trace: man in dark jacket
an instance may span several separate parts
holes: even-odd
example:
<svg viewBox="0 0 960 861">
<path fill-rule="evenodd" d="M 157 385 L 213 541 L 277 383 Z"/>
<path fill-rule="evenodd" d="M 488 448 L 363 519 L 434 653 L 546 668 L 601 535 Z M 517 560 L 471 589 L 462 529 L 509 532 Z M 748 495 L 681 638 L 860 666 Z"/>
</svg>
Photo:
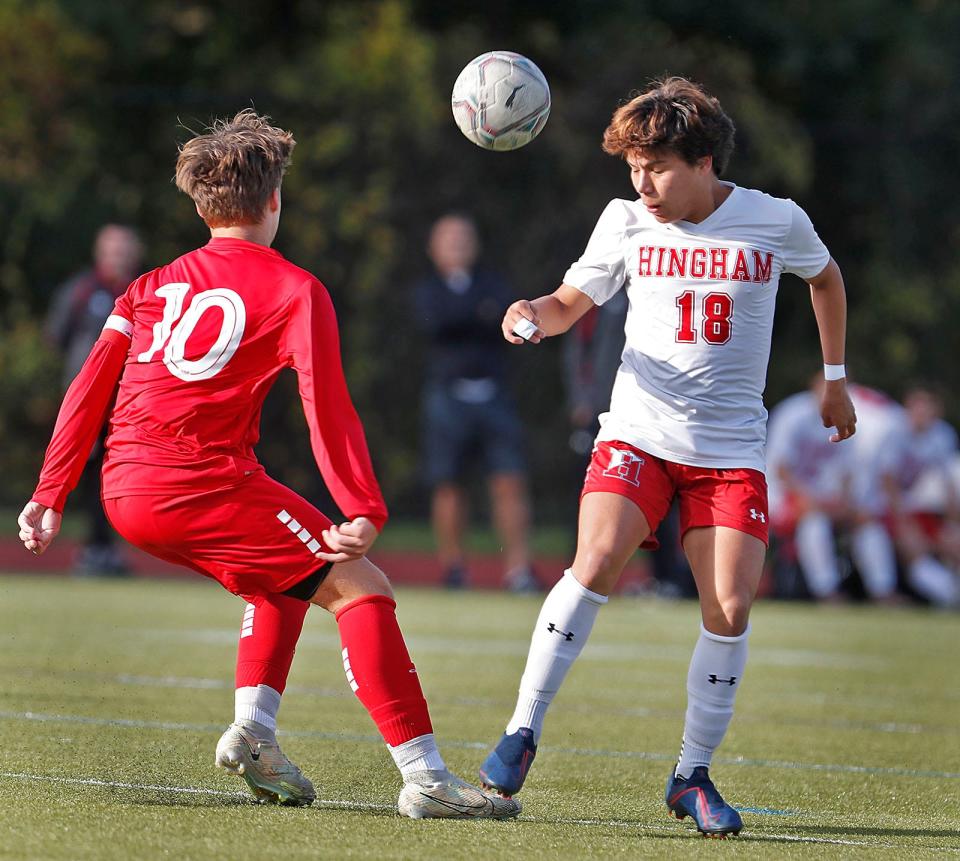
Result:
<svg viewBox="0 0 960 861">
<path fill-rule="evenodd" d="M 462 586 L 467 576 L 463 537 L 468 517 L 463 481 L 474 464 L 488 477 L 493 523 L 504 545 L 506 587 L 523 592 L 539 588 L 530 566 L 529 545 L 530 514 L 521 423 L 507 389 L 504 343 L 498 326 L 513 293 L 501 277 L 478 266 L 479 242 L 474 222 L 464 215 L 452 214 L 440 218 L 432 227 L 427 250 L 435 269 L 416 289 L 416 320 L 430 342 L 423 400 L 424 432 L 423 470 L 432 490 L 432 522 L 447 585 L 454 588 Z"/>
<path fill-rule="evenodd" d="M 59 287 L 54 296 L 45 326 L 48 339 L 58 347 L 64 357 L 64 390 L 69 385 L 82 366 L 113 308 L 116 300 L 141 272 L 143 249 L 139 235 L 130 227 L 108 223 L 98 230 L 93 249 L 93 266 L 76 274 Z M 89 521 L 89 531 L 83 551 L 77 561 L 77 573 L 91 575 L 121 575 L 126 573 L 126 567 L 116 547 L 114 534 L 105 517 L 101 501 L 99 476 L 104 451 L 101 440 L 94 448 L 84 476 L 80 497 Z"/>
</svg>

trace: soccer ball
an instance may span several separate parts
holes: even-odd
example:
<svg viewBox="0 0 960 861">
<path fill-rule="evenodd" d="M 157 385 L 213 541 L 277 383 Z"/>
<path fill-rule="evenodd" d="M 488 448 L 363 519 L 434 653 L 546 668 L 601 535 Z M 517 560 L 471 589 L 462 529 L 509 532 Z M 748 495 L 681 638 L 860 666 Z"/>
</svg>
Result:
<svg viewBox="0 0 960 861">
<path fill-rule="evenodd" d="M 492 51 L 478 56 L 466 65 L 455 82 L 452 94 L 452 110 L 457 125 L 467 138 L 483 149 L 505 151 L 520 148 L 534 139 L 546 124 L 551 106 L 549 86 L 542 72 L 531 60 L 517 53 L 506 51 Z"/>
</svg>

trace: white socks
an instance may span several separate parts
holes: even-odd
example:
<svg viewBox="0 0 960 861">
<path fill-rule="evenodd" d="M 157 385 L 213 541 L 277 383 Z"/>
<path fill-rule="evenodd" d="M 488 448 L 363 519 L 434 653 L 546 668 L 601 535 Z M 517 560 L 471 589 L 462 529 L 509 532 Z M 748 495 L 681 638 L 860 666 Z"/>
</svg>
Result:
<svg viewBox="0 0 960 861">
<path fill-rule="evenodd" d="M 914 560 L 908 567 L 908 578 L 911 586 L 921 595 L 935 605 L 944 606 L 954 606 L 960 599 L 960 585 L 954 574 L 941 563 L 931 556 L 925 555 Z"/>
<path fill-rule="evenodd" d="M 235 690 L 235 721 L 248 723 L 252 721 L 259 725 L 254 730 L 267 730 L 266 736 L 270 741 L 274 740 L 277 723 L 276 718 L 281 700 L 281 694 L 271 687 L 262 684 L 254 687 L 243 687 Z M 431 732 L 393 747 L 386 745 L 404 780 L 416 772 L 431 771 L 441 772 L 446 770 L 446 766 L 438 750 L 434 736 Z M 259 736 L 264 736 L 262 732 L 254 732 Z"/>
<path fill-rule="evenodd" d="M 568 569 L 545 599 L 534 630 L 525 670 L 521 680 L 516 711 L 505 729 L 508 734 L 516 733 L 521 727 L 529 727 L 533 732 L 535 745 L 539 741 L 546 712 L 571 666 L 580 653 L 588 638 L 600 608 L 608 602 L 608 597 L 591 591 L 580 584 Z"/>
<path fill-rule="evenodd" d="M 281 694 L 270 686 L 262 685 L 243 687 L 235 689 L 235 722 L 248 721 L 253 721 L 268 729 L 271 735 L 275 734 L 277 723 L 277 715 L 281 700 Z"/>
<path fill-rule="evenodd" d="M 895 550 L 891 539 L 886 529 L 878 522 L 873 521 L 858 527 L 852 534 L 851 552 L 857 569 L 861 576 L 866 592 L 873 598 L 887 597 L 894 593 L 897 579 Z"/>
<path fill-rule="evenodd" d="M 601 606 L 607 603 L 608 598 L 584 588 L 568 569 L 546 598 L 536 623 L 515 711 L 506 728 L 507 734 L 516 733 L 522 726 L 533 730 L 535 744 L 539 742 L 545 714 L 567 673 L 585 644 Z M 747 660 L 749 628 L 736 638 L 712 634 L 701 625 L 701 632 L 691 660 L 687 681 L 688 701 L 681 754 L 677 767 L 678 776 L 686 777 L 699 765 L 709 766 L 713 752 L 723 739 L 732 716 L 736 692 L 739 687 Z"/>
<path fill-rule="evenodd" d="M 824 512 L 813 511 L 803 516 L 797 522 L 794 538 L 798 561 L 810 593 L 816 598 L 822 598 L 832 595 L 838 590 L 840 583 L 840 575 L 834 545 L 833 529 L 831 520 Z"/>
<path fill-rule="evenodd" d="M 446 766 L 438 750 L 433 733 L 429 733 L 404 742 L 396 746 L 386 745 L 405 782 L 413 775 L 418 772 L 431 771 L 446 771 Z"/>
<path fill-rule="evenodd" d="M 710 765 L 713 753 L 723 739 L 733 714 L 735 696 L 741 682 L 748 654 L 748 639 L 750 628 L 736 638 L 712 634 L 701 625 L 701 631 L 690 664 L 687 681 L 688 701 L 680 756 L 676 768 L 677 777 L 687 778 L 695 767 Z"/>
</svg>

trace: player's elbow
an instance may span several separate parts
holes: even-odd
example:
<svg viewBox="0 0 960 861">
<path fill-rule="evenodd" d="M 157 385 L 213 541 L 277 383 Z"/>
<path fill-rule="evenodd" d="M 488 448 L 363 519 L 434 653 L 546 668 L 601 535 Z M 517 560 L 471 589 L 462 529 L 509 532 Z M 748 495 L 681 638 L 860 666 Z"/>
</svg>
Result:
<svg viewBox="0 0 960 861">
<path fill-rule="evenodd" d="M 842 292 L 844 291 L 844 283 L 841 271 L 835 260 L 831 257 L 823 270 L 815 277 L 808 282 L 811 288 L 815 290 L 836 290 Z"/>
</svg>

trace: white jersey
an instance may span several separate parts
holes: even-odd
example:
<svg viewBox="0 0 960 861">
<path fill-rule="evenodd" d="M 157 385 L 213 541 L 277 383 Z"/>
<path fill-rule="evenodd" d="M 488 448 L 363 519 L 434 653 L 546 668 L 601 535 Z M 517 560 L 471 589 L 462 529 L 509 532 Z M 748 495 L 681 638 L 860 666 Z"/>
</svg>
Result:
<svg viewBox="0 0 960 861">
<path fill-rule="evenodd" d="M 906 412 L 898 403 L 879 391 L 852 383 L 847 389 L 857 413 L 857 429 L 850 441 L 852 445 L 852 472 L 851 493 L 852 501 L 861 511 L 874 516 L 882 515 L 888 511 L 888 495 L 884 485 L 886 479 L 895 475 L 905 436 L 909 433 Z"/>
<path fill-rule="evenodd" d="M 943 515 L 948 513 L 954 501 L 960 497 L 960 454 L 955 453 L 943 468 L 930 468 L 921 473 L 905 495 L 904 505 L 907 511 L 916 512 L 934 513 Z"/>
<path fill-rule="evenodd" d="M 910 511 L 946 512 L 950 498 L 956 496 L 951 469 L 958 451 L 958 438 L 953 426 L 939 418 L 923 430 L 910 429 L 901 441 L 901 448 L 895 470 L 895 477 L 904 495 L 904 507 Z"/>
<path fill-rule="evenodd" d="M 733 189 L 725 201 L 702 222 L 659 223 L 639 201 L 612 200 L 603 212 L 581 258 L 569 268 L 563 280 L 601 305 L 625 287 L 629 302 L 625 346 L 608 413 L 601 416 L 600 440 L 619 439 L 672 462 L 707 467 L 764 469 L 766 411 L 762 399 L 771 340 L 776 293 L 781 272 L 789 272 L 809 280 L 824 270 L 830 256 L 803 210 L 792 201 L 724 183 Z"/>
<path fill-rule="evenodd" d="M 951 425 L 944 420 L 938 419 L 922 430 L 915 430 L 908 426 L 902 440 L 895 472 L 895 476 L 901 489 L 907 490 L 913 486 L 921 474 L 929 470 L 945 470 L 958 449 L 957 433 Z"/>
<path fill-rule="evenodd" d="M 786 504 L 785 489 L 779 473 L 780 469 L 788 471 L 793 482 L 808 495 L 821 502 L 839 500 L 844 494 L 849 482 L 852 441 L 830 442 L 829 437 L 832 431 L 823 427 L 818 400 L 810 390 L 791 395 L 770 411 L 767 445 L 768 487 L 770 512 L 774 514 Z"/>
</svg>

